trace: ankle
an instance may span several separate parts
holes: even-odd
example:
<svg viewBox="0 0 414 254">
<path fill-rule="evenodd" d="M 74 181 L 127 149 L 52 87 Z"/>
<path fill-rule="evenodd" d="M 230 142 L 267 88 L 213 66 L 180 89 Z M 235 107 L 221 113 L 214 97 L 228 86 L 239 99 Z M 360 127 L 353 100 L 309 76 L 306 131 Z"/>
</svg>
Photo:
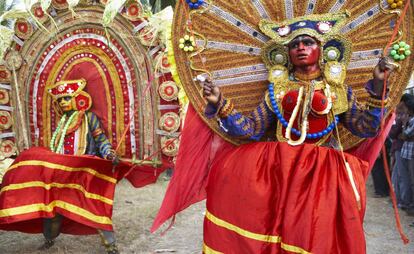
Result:
<svg viewBox="0 0 414 254">
<path fill-rule="evenodd" d="M 54 245 L 54 239 L 45 239 L 45 240 L 44 244 L 40 247 L 37 249 L 42 250 L 46 250 L 50 248 Z"/>
<path fill-rule="evenodd" d="M 119 254 L 119 251 L 116 245 L 116 242 L 113 242 L 109 244 L 104 244 L 105 248 L 107 254 Z"/>
</svg>

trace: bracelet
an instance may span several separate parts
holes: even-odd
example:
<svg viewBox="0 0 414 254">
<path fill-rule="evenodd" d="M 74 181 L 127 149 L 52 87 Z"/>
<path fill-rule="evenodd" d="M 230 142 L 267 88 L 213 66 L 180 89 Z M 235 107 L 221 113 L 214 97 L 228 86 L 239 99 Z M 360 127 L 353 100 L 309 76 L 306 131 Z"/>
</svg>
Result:
<svg viewBox="0 0 414 254">
<path fill-rule="evenodd" d="M 225 118 L 229 116 L 227 115 L 230 115 L 234 108 L 234 106 L 232 102 L 230 100 L 226 99 L 224 102 L 224 104 L 220 109 L 218 114 L 220 118 Z"/>
<path fill-rule="evenodd" d="M 384 101 L 383 103 L 381 99 L 376 99 L 372 97 L 370 97 L 367 102 L 367 105 L 371 107 L 380 108 L 381 108 L 383 104 L 385 108 L 386 107 L 388 106 L 388 102 L 389 102 L 388 98 L 384 99 Z"/>
<path fill-rule="evenodd" d="M 106 153 L 105 159 L 111 159 L 108 157 L 112 156 L 116 156 L 116 153 L 114 149 L 110 149 L 107 154 Z"/>
</svg>

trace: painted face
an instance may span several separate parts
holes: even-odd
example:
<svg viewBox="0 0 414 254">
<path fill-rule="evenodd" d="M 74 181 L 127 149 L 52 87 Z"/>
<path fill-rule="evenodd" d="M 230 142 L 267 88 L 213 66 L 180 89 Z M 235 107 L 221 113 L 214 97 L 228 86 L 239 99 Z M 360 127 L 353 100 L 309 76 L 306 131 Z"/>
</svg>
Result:
<svg viewBox="0 0 414 254">
<path fill-rule="evenodd" d="M 71 103 L 72 97 L 68 96 L 60 98 L 57 101 L 59 105 L 59 106 L 62 110 L 63 112 L 67 112 L 73 110 L 72 101 Z"/>
<path fill-rule="evenodd" d="M 313 38 L 307 35 L 300 35 L 292 40 L 288 45 L 289 49 L 289 54 L 291 62 L 295 67 L 300 67 L 311 66 L 317 64 L 319 60 L 320 54 L 320 47 L 317 41 Z"/>
</svg>

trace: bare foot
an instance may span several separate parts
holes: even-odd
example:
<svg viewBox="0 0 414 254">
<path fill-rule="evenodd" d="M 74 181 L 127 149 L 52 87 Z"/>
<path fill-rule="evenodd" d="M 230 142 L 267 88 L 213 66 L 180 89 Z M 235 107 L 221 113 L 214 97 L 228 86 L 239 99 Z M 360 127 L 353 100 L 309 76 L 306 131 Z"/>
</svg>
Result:
<svg viewBox="0 0 414 254">
<path fill-rule="evenodd" d="M 53 246 L 54 244 L 54 240 L 45 240 L 44 244 L 37 249 L 40 250 L 46 250 Z"/>
</svg>

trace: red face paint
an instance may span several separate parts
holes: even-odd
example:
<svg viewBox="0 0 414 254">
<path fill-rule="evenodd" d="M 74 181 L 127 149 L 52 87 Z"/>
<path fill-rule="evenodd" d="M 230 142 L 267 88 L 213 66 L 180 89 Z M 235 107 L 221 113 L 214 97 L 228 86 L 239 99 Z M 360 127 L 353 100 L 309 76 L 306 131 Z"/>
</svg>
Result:
<svg viewBox="0 0 414 254">
<path fill-rule="evenodd" d="M 291 62 L 294 67 L 309 67 L 314 65 L 318 65 L 320 54 L 320 47 L 317 41 L 311 37 L 306 35 L 301 35 L 292 40 L 288 45 L 289 49 L 289 54 Z"/>
</svg>

